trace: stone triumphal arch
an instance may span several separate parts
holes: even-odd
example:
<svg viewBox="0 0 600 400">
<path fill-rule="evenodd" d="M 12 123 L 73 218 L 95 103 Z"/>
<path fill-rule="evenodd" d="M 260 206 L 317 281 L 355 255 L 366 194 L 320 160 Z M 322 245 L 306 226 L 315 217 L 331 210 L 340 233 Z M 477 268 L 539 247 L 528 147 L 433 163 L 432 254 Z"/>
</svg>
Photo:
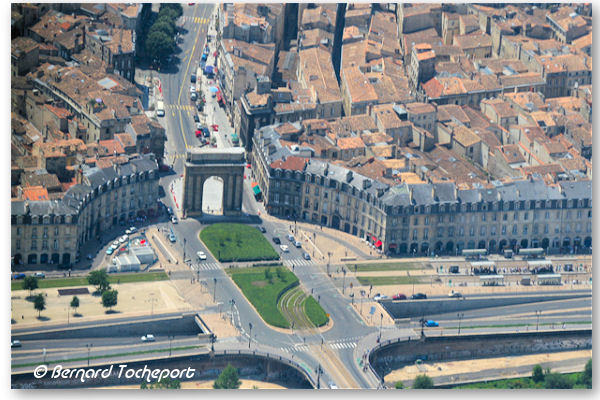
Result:
<svg viewBox="0 0 600 400">
<path fill-rule="evenodd" d="M 202 216 L 202 206 L 204 182 L 211 177 L 217 177 L 223 180 L 223 215 L 241 215 L 243 192 L 243 181 L 245 161 L 243 148 L 218 149 L 214 148 L 195 148 L 187 150 L 184 172 L 183 191 L 183 202 L 182 206 L 184 215 L 189 217 Z"/>
</svg>

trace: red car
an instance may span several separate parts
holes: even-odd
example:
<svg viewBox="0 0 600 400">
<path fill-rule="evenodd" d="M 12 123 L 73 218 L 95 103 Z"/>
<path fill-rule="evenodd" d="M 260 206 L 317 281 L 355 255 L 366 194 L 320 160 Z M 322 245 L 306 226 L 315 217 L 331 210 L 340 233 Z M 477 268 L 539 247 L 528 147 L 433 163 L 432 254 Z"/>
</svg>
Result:
<svg viewBox="0 0 600 400">
<path fill-rule="evenodd" d="M 212 127 L 213 131 L 218 132 L 218 130 L 219 126 L 216 124 L 214 124 L 210 127 Z"/>
<path fill-rule="evenodd" d="M 405 294 L 399 293 L 395 295 L 391 298 L 394 300 L 406 300 L 407 298 L 407 296 Z"/>
<path fill-rule="evenodd" d="M 195 134 L 197 138 L 202 136 L 202 132 L 201 130 L 197 130 L 196 129 Z"/>
</svg>

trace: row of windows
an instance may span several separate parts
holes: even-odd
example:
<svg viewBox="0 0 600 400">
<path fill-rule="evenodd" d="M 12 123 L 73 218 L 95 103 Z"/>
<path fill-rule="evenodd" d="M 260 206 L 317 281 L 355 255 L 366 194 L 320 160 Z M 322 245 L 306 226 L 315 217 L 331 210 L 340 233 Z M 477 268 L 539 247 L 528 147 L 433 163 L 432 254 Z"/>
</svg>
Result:
<svg viewBox="0 0 600 400">
<path fill-rule="evenodd" d="M 41 240 L 41 250 L 48 250 L 49 242 L 48 240 Z M 30 250 L 38 250 L 38 241 L 34 239 L 31 241 Z M 61 247 L 59 245 L 60 243 L 58 239 L 52 241 L 52 250 L 57 250 Z M 21 250 L 21 239 L 16 239 L 15 246 L 16 250 Z M 64 243 L 65 249 L 69 249 L 70 242 L 69 240 L 65 240 Z"/>
</svg>

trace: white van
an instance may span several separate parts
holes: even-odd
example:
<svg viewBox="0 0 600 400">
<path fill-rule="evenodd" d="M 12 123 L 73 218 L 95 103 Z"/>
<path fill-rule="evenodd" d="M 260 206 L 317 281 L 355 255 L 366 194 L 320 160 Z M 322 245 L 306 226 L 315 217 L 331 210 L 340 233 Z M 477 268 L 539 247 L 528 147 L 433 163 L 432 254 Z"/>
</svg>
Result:
<svg viewBox="0 0 600 400">
<path fill-rule="evenodd" d="M 164 106 L 164 102 L 160 100 L 158 101 L 157 102 L 157 116 L 160 117 L 164 117 L 165 113 Z"/>
</svg>

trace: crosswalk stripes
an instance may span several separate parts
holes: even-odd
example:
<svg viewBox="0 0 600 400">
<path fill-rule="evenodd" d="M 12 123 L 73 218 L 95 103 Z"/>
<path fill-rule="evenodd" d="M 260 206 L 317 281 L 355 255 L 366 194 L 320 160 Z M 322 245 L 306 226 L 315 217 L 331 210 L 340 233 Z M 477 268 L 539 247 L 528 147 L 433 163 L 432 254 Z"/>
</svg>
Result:
<svg viewBox="0 0 600 400">
<path fill-rule="evenodd" d="M 342 349 L 352 349 L 356 347 L 357 343 L 355 342 L 338 342 L 336 343 L 328 343 L 328 347 L 339 350 Z"/>
<path fill-rule="evenodd" d="M 175 110 L 195 111 L 195 107 L 192 105 L 172 104 L 166 104 L 164 106 L 166 109 Z"/>
<path fill-rule="evenodd" d="M 196 271 L 199 270 L 203 271 L 212 270 L 216 270 L 220 269 L 220 265 L 217 263 L 203 263 L 195 265 L 193 269 Z"/>
<path fill-rule="evenodd" d="M 185 158 L 186 156 L 186 154 L 175 154 L 173 155 L 168 155 L 165 157 L 169 160 L 173 160 L 181 158 Z"/>
<path fill-rule="evenodd" d="M 337 350 L 349 349 L 353 349 L 357 346 L 357 342 L 339 341 L 341 342 L 329 342 L 325 344 L 330 348 Z M 308 351 L 308 345 L 297 345 L 293 346 L 281 347 L 281 350 L 288 353 L 294 353 L 299 352 Z"/>
<path fill-rule="evenodd" d="M 284 260 L 284 264 L 287 266 L 305 266 L 312 265 L 314 261 L 310 260 L 306 260 L 302 258 L 300 259 Z"/>
<path fill-rule="evenodd" d="M 210 19 L 208 18 L 194 17 L 184 16 L 182 17 L 184 21 L 190 21 L 197 24 L 208 24 L 210 21 Z"/>
</svg>

